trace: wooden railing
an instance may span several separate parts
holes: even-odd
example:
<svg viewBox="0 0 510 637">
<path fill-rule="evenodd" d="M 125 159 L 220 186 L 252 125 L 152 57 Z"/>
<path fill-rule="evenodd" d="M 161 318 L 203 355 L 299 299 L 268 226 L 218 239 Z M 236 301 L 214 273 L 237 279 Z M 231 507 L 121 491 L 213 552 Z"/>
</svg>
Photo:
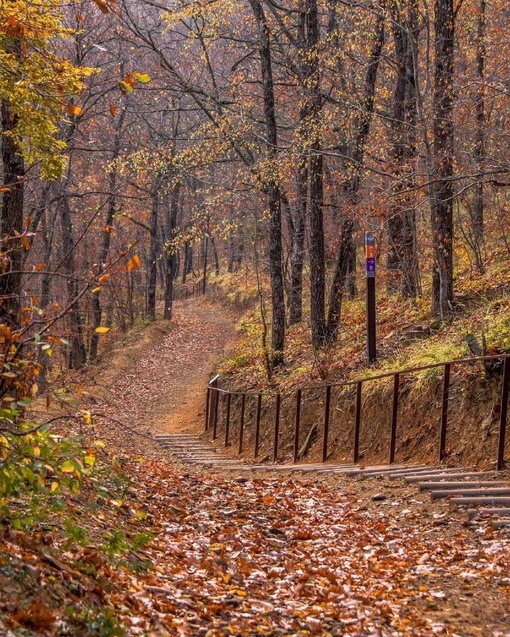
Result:
<svg viewBox="0 0 510 637">
<path fill-rule="evenodd" d="M 394 463 L 397 446 L 398 418 L 402 379 L 427 370 L 442 369 L 442 385 L 438 448 L 438 458 L 441 463 L 446 459 L 449 406 L 452 372 L 457 366 L 484 363 L 484 369 L 479 371 L 479 376 L 501 377 L 499 425 L 496 465 L 498 470 L 505 468 L 505 451 L 510 374 L 510 355 L 493 355 L 453 360 L 385 373 L 347 382 L 308 386 L 296 389 L 293 394 L 294 406 L 293 459 L 297 461 L 300 448 L 300 436 L 303 393 L 312 391 L 314 395 L 322 392 L 324 403 L 324 413 L 322 423 L 322 462 L 327 461 L 330 451 L 330 426 L 332 390 L 336 388 L 345 389 L 350 387 L 355 390 L 354 405 L 354 426 L 352 446 L 352 461 L 357 464 L 360 459 L 360 435 L 362 422 L 363 388 L 368 384 L 388 378 L 392 379 L 391 419 L 388 446 L 388 459 L 390 464 Z M 282 399 L 292 400 L 292 395 L 267 392 L 247 392 L 231 391 L 218 387 L 218 376 L 207 387 L 205 430 L 211 431 L 213 440 L 217 440 L 222 423 L 225 447 L 230 445 L 232 436 L 232 402 L 235 398 L 240 402 L 237 440 L 239 453 L 243 453 L 247 428 L 246 419 L 246 406 L 250 399 L 254 404 L 252 423 L 253 434 L 254 458 L 259 455 L 262 410 L 263 399 L 272 406 L 265 409 L 266 416 L 271 411 L 273 427 L 272 460 L 277 463 L 279 455 L 280 427 Z M 219 414 L 220 402 L 224 402 L 224 418 L 221 424 Z"/>
</svg>

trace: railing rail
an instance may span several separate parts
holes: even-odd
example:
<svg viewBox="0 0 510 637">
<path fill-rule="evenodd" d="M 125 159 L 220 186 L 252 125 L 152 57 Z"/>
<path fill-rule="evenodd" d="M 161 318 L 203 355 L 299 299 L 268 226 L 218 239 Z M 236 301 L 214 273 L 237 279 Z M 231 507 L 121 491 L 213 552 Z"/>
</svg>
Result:
<svg viewBox="0 0 510 637">
<path fill-rule="evenodd" d="M 292 445 L 294 462 L 298 462 L 302 415 L 303 391 L 324 392 L 324 413 L 322 425 L 322 462 L 326 462 L 330 454 L 330 440 L 331 398 L 333 389 L 355 388 L 354 413 L 354 427 L 352 457 L 354 463 L 359 462 L 363 398 L 363 386 L 373 382 L 389 378 L 393 378 L 389 448 L 388 457 L 390 465 L 395 462 L 399 416 L 399 406 L 401 402 L 401 379 L 420 372 L 435 369 L 443 368 L 443 375 L 438 448 L 438 456 L 440 463 L 445 460 L 447 453 L 447 441 L 448 419 L 452 369 L 461 365 L 470 365 L 481 362 L 501 361 L 503 368 L 501 387 L 501 402 L 496 465 L 498 470 L 505 468 L 505 452 L 510 381 L 510 354 L 500 354 L 457 359 L 387 372 L 343 382 L 302 386 L 294 390 L 295 404 L 294 432 Z M 207 387 L 205 430 L 212 429 L 213 441 L 218 437 L 219 407 L 221 400 L 227 405 L 224 426 L 225 447 L 230 444 L 231 432 L 232 404 L 236 399 L 241 398 L 238 446 L 240 454 L 245 448 L 245 436 L 248 429 L 246 415 L 248 401 L 252 399 L 255 409 L 253 421 L 254 425 L 254 457 L 259 456 L 261 421 L 264 398 L 274 406 L 272 462 L 278 462 L 280 440 L 282 400 L 291 396 L 269 391 L 232 391 L 218 387 L 218 376 Z"/>
<path fill-rule="evenodd" d="M 199 278 L 201 279 L 196 280 L 191 283 L 175 285 L 173 289 L 173 300 L 185 300 L 198 297 L 204 295 L 206 292 L 206 288 L 205 281 L 203 277 Z"/>
</svg>

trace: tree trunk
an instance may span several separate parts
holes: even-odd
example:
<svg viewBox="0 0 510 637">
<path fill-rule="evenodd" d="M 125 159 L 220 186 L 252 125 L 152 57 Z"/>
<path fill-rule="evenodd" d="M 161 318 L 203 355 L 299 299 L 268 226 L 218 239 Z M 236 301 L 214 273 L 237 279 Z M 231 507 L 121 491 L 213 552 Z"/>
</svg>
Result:
<svg viewBox="0 0 510 637">
<path fill-rule="evenodd" d="M 107 213 L 98 257 L 97 276 L 99 278 L 106 268 L 106 262 L 109 254 L 111 239 L 111 232 L 115 217 L 116 207 L 117 171 L 114 162 L 109 174 L 109 185 Z M 97 353 L 99 340 L 99 336 L 95 331 L 95 329 L 101 325 L 102 317 L 102 309 L 100 296 L 101 292 L 100 290 L 92 295 L 91 301 L 93 317 L 93 326 L 94 330 L 91 336 L 89 355 L 90 360 L 94 362 L 97 358 Z M 113 161 L 118 158 L 120 150 L 121 138 L 121 131 L 125 117 L 126 109 L 123 109 L 118 120 L 115 132 L 114 142 L 112 156 Z"/>
<path fill-rule="evenodd" d="M 431 216 L 433 251 L 433 286 L 432 313 L 444 320 L 451 314 L 453 297 L 453 187 L 451 179 L 453 175 L 454 128 L 453 117 L 454 28 L 454 13 L 453 0 L 435 0 L 435 55 L 433 111 L 434 159 L 434 176 L 433 199 L 431 203 Z"/>
<path fill-rule="evenodd" d="M 63 255 L 62 266 L 67 278 L 67 302 L 70 307 L 69 313 L 70 337 L 69 367 L 72 369 L 78 369 L 86 362 L 86 350 L 84 342 L 84 334 L 83 321 L 80 308 L 80 303 L 76 301 L 78 294 L 78 283 L 76 277 L 74 253 L 75 248 L 74 243 L 71 213 L 67 196 L 63 194 L 60 205 L 62 241 Z"/>
<path fill-rule="evenodd" d="M 213 252 L 213 256 L 215 265 L 215 275 L 219 277 L 220 271 L 220 267 L 217 249 L 216 245 L 215 238 L 211 236 L 211 244 Z"/>
<path fill-rule="evenodd" d="M 477 79 L 478 83 L 476 107 L 475 160 L 477 172 L 477 182 L 475 186 L 472 217 L 475 261 L 478 268 L 481 273 L 485 272 L 484 259 L 484 187 L 483 182 L 485 139 L 485 63 L 486 49 L 485 42 L 486 20 L 486 0 L 480 0 L 480 11 L 478 20 L 477 41 Z"/>
<path fill-rule="evenodd" d="M 3 185 L 10 190 L 3 193 L 3 201 L 0 228 L 1 236 L 0 263 L 1 267 L 0 278 L 0 322 L 8 324 L 13 329 L 19 326 L 20 299 L 22 278 L 21 269 L 23 258 L 23 246 L 18 237 L 23 233 L 24 183 L 24 162 L 13 139 L 5 134 L 13 130 L 17 123 L 17 118 L 5 101 L 2 105 L 2 151 Z"/>
<path fill-rule="evenodd" d="M 157 273 L 158 243 L 158 206 L 159 208 L 158 192 L 152 194 L 152 207 L 149 228 L 150 226 L 150 242 L 149 255 L 147 267 L 147 316 L 149 321 L 156 321 L 156 295 Z"/>
<path fill-rule="evenodd" d="M 322 105 L 318 46 L 320 37 L 317 0 L 305 0 L 306 13 L 305 18 L 306 48 L 305 53 L 306 62 L 303 66 L 304 74 L 304 107 L 301 113 L 302 121 L 306 122 L 305 134 L 308 139 L 309 154 L 308 161 L 308 182 L 309 186 L 308 211 L 310 234 L 309 248 L 311 293 L 310 300 L 312 345 L 316 350 L 326 343 L 325 298 L 325 258 L 323 212 L 323 167 L 321 121 Z"/>
<path fill-rule="evenodd" d="M 393 98 L 392 145 L 393 172 L 395 177 L 393 186 L 395 203 L 390 212 L 387 223 L 388 233 L 387 273 L 387 290 L 389 294 L 397 292 L 408 298 L 415 298 L 419 290 L 419 272 L 416 245 L 416 220 L 414 191 L 415 181 L 417 108 L 416 93 L 415 63 L 417 51 L 417 42 L 419 31 L 417 25 L 417 0 L 408 0 L 408 15 L 404 16 L 397 1 L 392 1 L 392 17 L 393 33 L 397 62 L 397 80 Z"/>
<path fill-rule="evenodd" d="M 346 277 L 355 260 L 355 246 L 353 237 L 354 223 L 352 212 L 357 203 L 359 190 L 361 182 L 361 172 L 364 159 L 365 144 L 369 133 L 374 107 L 374 102 L 377 74 L 381 58 L 382 49 L 384 42 L 384 14 L 379 14 L 376 19 L 375 33 L 365 79 L 365 85 L 361 108 L 354 124 L 353 135 L 353 143 L 345 149 L 345 153 L 348 158 L 346 163 L 350 175 L 342 185 L 342 198 L 345 206 L 340 231 L 340 239 L 335 261 L 335 269 L 329 297 L 327 328 L 327 339 L 329 343 L 337 339 Z"/>
<path fill-rule="evenodd" d="M 52 281 L 52 277 L 50 273 L 51 267 L 51 261 L 53 249 L 53 242 L 55 226 L 56 226 L 57 209 L 55 206 L 53 209 L 45 210 L 41 222 L 41 235 L 43 240 L 45 271 L 42 275 L 41 280 L 40 305 L 42 309 L 46 308 L 50 302 L 51 287 Z M 47 214 L 50 218 L 48 223 Z"/>
<path fill-rule="evenodd" d="M 306 211 L 307 189 L 306 178 L 307 170 L 306 165 L 298 171 L 297 188 L 297 203 L 293 210 L 287 197 L 283 192 L 281 193 L 282 201 L 286 215 L 290 247 L 290 283 L 288 290 L 289 326 L 298 323 L 302 320 L 303 275 Z"/>
<path fill-rule="evenodd" d="M 166 258 L 165 261 L 165 283 L 164 306 L 164 313 L 163 318 L 169 320 L 172 318 L 173 304 L 173 288 L 175 275 L 177 251 L 171 243 L 175 235 L 177 223 L 177 216 L 179 204 L 180 186 L 180 182 L 177 182 L 172 189 L 170 201 L 170 206 L 167 210 L 167 217 L 166 240 L 168 244 L 165 249 Z"/>
<path fill-rule="evenodd" d="M 182 277 L 181 282 L 183 285 L 187 282 L 186 281 L 188 269 L 188 256 L 187 241 L 184 245 L 183 252 Z"/>
<path fill-rule="evenodd" d="M 291 245 L 290 254 L 290 285 L 288 297 L 289 311 L 289 324 L 291 325 L 301 322 L 303 317 L 303 272 L 305 252 L 305 245 L 308 193 L 308 169 L 307 154 L 305 150 L 306 141 L 304 137 L 301 141 L 303 149 L 299 162 L 296 180 L 296 204 L 293 212 L 287 200 L 289 235 Z M 298 29 L 298 46 L 302 53 L 298 61 L 301 85 L 307 73 L 307 61 L 305 51 L 307 43 L 306 30 L 306 12 L 305 0 L 300 0 L 300 9 Z M 309 109 L 304 96 L 305 90 L 302 86 L 303 102 L 300 109 L 299 120 L 301 129 L 300 133 L 301 137 L 305 136 L 306 118 Z"/>
<path fill-rule="evenodd" d="M 266 185 L 269 202 L 269 264 L 271 283 L 272 313 L 272 365 L 277 366 L 283 364 L 283 357 L 285 334 L 285 309 L 283 271 L 281 224 L 281 203 L 278 177 L 270 178 Z M 269 36 L 269 30 L 260 0 L 249 0 L 258 25 L 259 51 L 261 66 L 264 107 L 267 141 L 267 151 L 270 158 L 276 161 L 278 144 L 277 129 L 275 113 L 275 102 Z"/>
</svg>

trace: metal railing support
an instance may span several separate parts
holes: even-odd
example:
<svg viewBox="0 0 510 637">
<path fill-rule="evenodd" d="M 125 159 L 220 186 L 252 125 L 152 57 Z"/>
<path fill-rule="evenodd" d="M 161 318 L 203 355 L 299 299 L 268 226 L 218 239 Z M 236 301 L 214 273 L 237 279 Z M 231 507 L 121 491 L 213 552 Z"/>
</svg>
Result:
<svg viewBox="0 0 510 637">
<path fill-rule="evenodd" d="M 442 403 L 442 410 L 440 430 L 439 459 L 440 463 L 446 458 L 446 438 L 447 432 L 448 412 L 450 377 L 451 367 L 450 363 L 446 363 L 444 369 Z"/>
<path fill-rule="evenodd" d="M 260 428 L 262 405 L 262 395 L 263 394 L 259 393 L 257 399 L 256 417 L 255 428 L 255 436 L 254 455 L 255 459 L 259 453 L 260 432 Z"/>
<path fill-rule="evenodd" d="M 275 423 L 274 421 L 274 434 L 273 457 L 273 462 L 276 463 L 278 458 L 279 429 L 280 425 L 281 396 L 279 392 L 276 396 Z"/>
<path fill-rule="evenodd" d="M 231 402 L 232 394 L 229 392 L 227 395 L 226 419 L 225 422 L 225 432 L 224 445 L 226 448 L 229 444 L 229 436 L 230 420 Z"/>
<path fill-rule="evenodd" d="M 301 410 L 302 389 L 297 389 L 296 394 L 296 407 L 295 418 L 294 441 L 294 449 L 293 460 L 295 464 L 298 460 L 299 450 L 299 438 L 300 432 Z"/>
<path fill-rule="evenodd" d="M 392 411 L 391 432 L 390 441 L 390 445 L 389 464 L 393 464 L 395 459 L 396 442 L 396 438 L 398 418 L 399 389 L 400 374 L 395 372 L 394 377 L 393 396 Z"/>
<path fill-rule="evenodd" d="M 244 428 L 245 414 L 246 394 L 244 393 L 242 394 L 241 403 L 240 428 L 239 435 L 239 442 L 238 453 L 241 454 L 243 450 L 243 440 Z"/>
<path fill-rule="evenodd" d="M 510 380 L 510 358 L 506 357 L 504 362 L 504 366 L 502 386 L 501 399 L 500 424 L 499 433 L 497 467 L 498 470 L 503 470 L 505 467 L 505 462 L 504 458 L 505 454 L 505 447 L 507 423 L 508 403 Z"/>
<path fill-rule="evenodd" d="M 354 439 L 353 462 L 356 464 L 359 460 L 359 442 L 361 426 L 362 402 L 362 388 L 363 382 L 359 380 L 356 385 L 356 395 L 355 418 Z"/>
<path fill-rule="evenodd" d="M 330 413 L 331 391 L 331 386 L 327 385 L 326 389 L 325 404 L 324 415 L 323 438 L 322 459 L 322 463 L 326 462 L 328 454 L 328 439 L 329 435 Z"/>
</svg>

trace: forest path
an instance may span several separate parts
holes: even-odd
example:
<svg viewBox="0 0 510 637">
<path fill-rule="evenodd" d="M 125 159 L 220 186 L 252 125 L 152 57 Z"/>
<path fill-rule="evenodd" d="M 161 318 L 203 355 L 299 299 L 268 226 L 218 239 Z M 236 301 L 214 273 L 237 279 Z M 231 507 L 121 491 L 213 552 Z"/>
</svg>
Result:
<svg viewBox="0 0 510 637">
<path fill-rule="evenodd" d="M 205 389 L 216 364 L 236 342 L 235 318 L 219 305 L 214 305 L 204 299 L 176 303 L 172 321 L 159 321 L 108 354 L 94 376 L 94 387 L 89 392 L 99 400 L 93 407 L 94 411 L 107 412 L 110 417 L 147 434 L 162 433 L 179 433 L 185 431 L 198 431 L 201 427 L 204 414 Z"/>
</svg>

